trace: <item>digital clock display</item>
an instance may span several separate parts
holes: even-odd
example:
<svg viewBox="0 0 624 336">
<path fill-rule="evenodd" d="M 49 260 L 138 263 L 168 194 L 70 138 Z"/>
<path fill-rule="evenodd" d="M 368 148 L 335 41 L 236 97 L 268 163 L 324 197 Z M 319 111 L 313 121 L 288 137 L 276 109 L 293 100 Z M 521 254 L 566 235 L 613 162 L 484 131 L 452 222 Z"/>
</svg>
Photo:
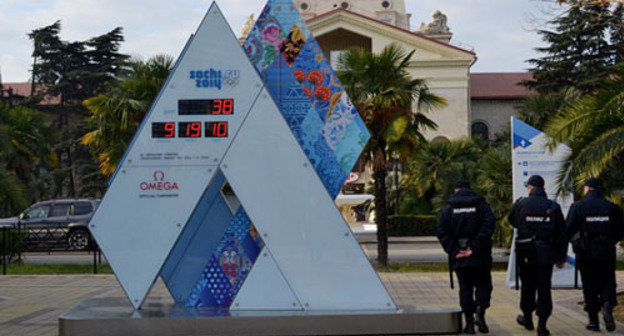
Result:
<svg viewBox="0 0 624 336">
<path fill-rule="evenodd" d="M 209 99 L 207 100 L 178 100 L 178 115 L 230 115 L 234 114 L 234 99 Z"/>
<path fill-rule="evenodd" d="M 194 121 L 192 122 L 179 122 L 176 126 L 176 122 L 158 122 L 152 123 L 152 138 L 163 138 L 167 139 L 171 138 L 175 138 L 177 133 L 177 138 L 201 138 L 203 133 L 205 138 L 227 138 L 229 134 L 229 125 L 227 121 L 206 122 L 203 124 L 199 121 Z M 204 133 L 202 129 L 202 125 L 205 130 Z"/>
<path fill-rule="evenodd" d="M 175 133 L 176 125 L 174 122 L 155 122 L 157 123 L 152 123 L 152 138 L 173 138 L 175 137 Z"/>
<path fill-rule="evenodd" d="M 179 124 L 178 135 L 179 138 L 200 138 L 202 135 L 202 123 L 200 122 L 180 122 Z"/>
<path fill-rule="evenodd" d="M 219 121 L 215 122 L 207 122 L 205 123 L 206 133 L 206 137 L 211 138 L 224 138 L 228 136 L 228 123 L 223 121 Z"/>
</svg>

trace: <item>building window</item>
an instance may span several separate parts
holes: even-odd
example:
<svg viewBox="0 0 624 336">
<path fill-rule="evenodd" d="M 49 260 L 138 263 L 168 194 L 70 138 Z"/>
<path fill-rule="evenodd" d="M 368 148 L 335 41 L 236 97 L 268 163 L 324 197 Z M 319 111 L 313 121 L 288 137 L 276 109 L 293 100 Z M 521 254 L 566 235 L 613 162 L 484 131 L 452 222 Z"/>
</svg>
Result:
<svg viewBox="0 0 624 336">
<path fill-rule="evenodd" d="M 300 4 L 300 9 L 305 12 L 306 11 L 310 8 L 308 3 L 304 2 Z"/>
<path fill-rule="evenodd" d="M 333 69 L 338 72 L 346 70 L 344 68 L 340 66 L 340 59 L 342 55 L 346 53 L 346 50 L 333 50 L 331 51 L 330 52 L 330 63 Z"/>
<path fill-rule="evenodd" d="M 350 4 L 347 2 L 345 1 L 341 3 L 341 8 L 346 10 L 350 8 Z"/>
<path fill-rule="evenodd" d="M 381 3 L 382 7 L 386 9 L 390 7 L 390 5 L 391 5 L 389 1 L 384 1 Z"/>
<path fill-rule="evenodd" d="M 483 122 L 479 121 L 473 123 L 471 129 L 471 134 L 473 137 L 477 137 L 485 141 L 489 141 L 489 128 L 487 124 Z"/>
</svg>

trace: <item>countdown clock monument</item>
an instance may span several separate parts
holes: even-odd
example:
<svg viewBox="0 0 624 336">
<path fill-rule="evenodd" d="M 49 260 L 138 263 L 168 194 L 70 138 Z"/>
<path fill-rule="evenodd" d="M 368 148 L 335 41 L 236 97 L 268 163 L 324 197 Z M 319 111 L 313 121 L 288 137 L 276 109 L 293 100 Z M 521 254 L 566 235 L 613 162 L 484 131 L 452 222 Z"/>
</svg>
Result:
<svg viewBox="0 0 624 336">
<path fill-rule="evenodd" d="M 458 311 L 419 311 L 397 307 L 367 259 L 333 201 L 370 135 L 330 68 L 291 0 L 270 0 L 243 50 L 216 4 L 212 5 L 194 35 L 190 38 L 124 156 L 89 227 L 110 264 L 129 301 L 122 299 L 90 299 L 60 317 L 60 335 L 261 335 L 406 334 L 456 332 L 460 326 Z M 159 276 L 174 299 L 146 298 Z M 277 43 L 263 33 L 273 34 L 266 25 L 278 28 L 284 41 Z M 264 50 L 259 60 L 254 48 Z M 272 48 L 277 54 L 264 54 Z"/>
</svg>

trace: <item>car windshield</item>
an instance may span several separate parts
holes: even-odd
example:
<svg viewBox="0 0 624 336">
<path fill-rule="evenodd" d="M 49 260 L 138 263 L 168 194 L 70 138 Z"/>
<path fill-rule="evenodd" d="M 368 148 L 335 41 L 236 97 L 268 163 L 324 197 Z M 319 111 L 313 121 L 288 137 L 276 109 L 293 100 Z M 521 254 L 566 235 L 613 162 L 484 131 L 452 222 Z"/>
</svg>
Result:
<svg viewBox="0 0 624 336">
<path fill-rule="evenodd" d="M 26 211 L 25 216 L 26 219 L 33 219 L 46 218 L 48 215 L 50 210 L 50 206 L 48 205 L 42 205 L 40 206 L 36 206 Z"/>
</svg>

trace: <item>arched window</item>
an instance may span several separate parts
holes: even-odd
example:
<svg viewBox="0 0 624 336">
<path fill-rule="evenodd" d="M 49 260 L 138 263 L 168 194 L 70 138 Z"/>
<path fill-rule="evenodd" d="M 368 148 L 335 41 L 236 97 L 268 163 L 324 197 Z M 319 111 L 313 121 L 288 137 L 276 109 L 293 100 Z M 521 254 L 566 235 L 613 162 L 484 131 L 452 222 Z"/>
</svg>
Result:
<svg viewBox="0 0 624 336">
<path fill-rule="evenodd" d="M 472 123 L 471 131 L 471 135 L 474 137 L 478 137 L 487 142 L 490 138 L 489 131 L 489 127 L 486 123 L 479 121 Z"/>
</svg>

